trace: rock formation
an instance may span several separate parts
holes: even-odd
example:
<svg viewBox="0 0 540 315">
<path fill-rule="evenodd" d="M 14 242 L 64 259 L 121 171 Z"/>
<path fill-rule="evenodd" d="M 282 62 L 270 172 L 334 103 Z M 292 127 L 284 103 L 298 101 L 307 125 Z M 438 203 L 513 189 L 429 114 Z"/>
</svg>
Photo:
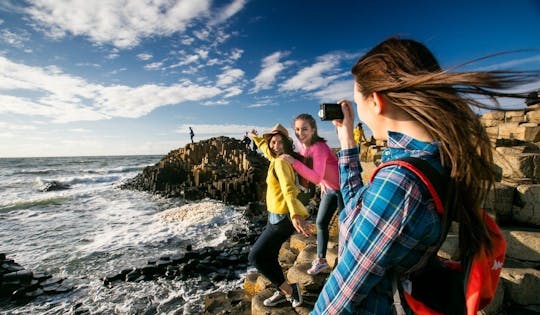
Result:
<svg viewBox="0 0 540 315">
<path fill-rule="evenodd" d="M 235 205 L 244 205 L 253 201 L 263 201 L 266 187 L 265 180 L 268 161 L 260 155 L 246 147 L 240 140 L 226 137 L 217 137 L 195 143 L 188 144 L 183 148 L 171 151 L 159 162 L 153 166 L 146 167 L 143 172 L 124 184 L 123 187 L 147 191 L 170 197 L 183 197 L 190 200 L 209 198 Z"/>
</svg>

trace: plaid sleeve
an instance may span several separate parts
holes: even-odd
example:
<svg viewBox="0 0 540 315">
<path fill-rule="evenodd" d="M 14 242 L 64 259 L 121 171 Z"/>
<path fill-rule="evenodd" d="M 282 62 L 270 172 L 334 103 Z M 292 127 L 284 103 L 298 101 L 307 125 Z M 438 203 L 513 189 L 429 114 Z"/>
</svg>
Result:
<svg viewBox="0 0 540 315">
<path fill-rule="evenodd" d="M 412 249 L 419 241 L 412 236 L 402 236 L 403 230 L 408 221 L 415 219 L 411 216 L 422 204 L 422 194 L 419 185 L 412 174 L 397 166 L 390 166 L 380 170 L 372 182 L 362 194 L 362 200 L 359 204 L 351 195 L 346 202 L 344 220 L 340 227 L 340 238 L 344 236 L 343 246 L 338 263 L 325 284 L 321 293 L 311 314 L 347 314 L 358 313 L 357 305 L 371 292 L 373 288 L 385 276 L 386 270 L 394 265 Z M 357 183 L 352 177 L 349 181 L 354 188 Z M 341 234 L 343 228 L 345 236 Z M 399 242 L 395 241 L 400 238 Z"/>
<path fill-rule="evenodd" d="M 343 200 L 345 204 L 350 200 L 354 198 L 358 191 L 363 185 L 361 176 L 362 170 L 361 164 L 359 158 L 359 151 L 358 147 L 354 147 L 356 148 L 346 149 L 338 152 L 338 159 L 340 178 L 340 186 Z"/>
</svg>

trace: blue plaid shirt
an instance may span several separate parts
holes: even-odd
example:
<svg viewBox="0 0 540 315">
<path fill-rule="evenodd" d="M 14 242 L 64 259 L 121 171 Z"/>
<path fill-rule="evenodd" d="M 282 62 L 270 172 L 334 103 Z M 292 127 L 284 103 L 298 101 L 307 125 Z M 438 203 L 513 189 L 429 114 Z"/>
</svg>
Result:
<svg viewBox="0 0 540 315">
<path fill-rule="evenodd" d="M 339 220 L 339 256 L 338 263 L 326 282 L 311 314 L 395 314 L 392 293 L 392 281 L 395 273 L 403 272 L 416 264 L 427 249 L 438 241 L 440 234 L 440 219 L 427 189 L 413 173 L 403 167 L 395 165 L 382 168 L 377 174 L 371 183 L 364 185 L 361 178 L 361 167 L 358 148 L 339 151 L 340 182 L 342 195 L 346 206 L 341 212 Z M 387 149 L 382 153 L 382 162 L 409 156 L 421 157 L 441 172 L 442 170 L 438 155 L 438 143 L 430 143 L 422 142 L 400 133 L 390 131 Z"/>
</svg>

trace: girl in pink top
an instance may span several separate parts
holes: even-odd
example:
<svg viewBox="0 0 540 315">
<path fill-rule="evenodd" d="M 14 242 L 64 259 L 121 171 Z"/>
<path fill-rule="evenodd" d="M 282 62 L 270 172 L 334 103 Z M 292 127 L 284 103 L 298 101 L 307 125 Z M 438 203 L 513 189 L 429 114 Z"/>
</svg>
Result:
<svg viewBox="0 0 540 315">
<path fill-rule="evenodd" d="M 284 154 L 281 157 L 289 162 L 300 176 L 321 187 L 321 200 L 318 211 L 316 220 L 317 232 L 317 253 L 318 257 L 313 261 L 312 266 L 307 272 L 310 274 L 317 274 L 329 268 L 326 258 L 326 254 L 329 237 L 329 224 L 336 209 L 343 209 L 343 203 L 340 191 L 337 156 L 326 143 L 326 140 L 317 134 L 317 129 L 316 122 L 312 116 L 308 114 L 300 114 L 295 118 L 294 125 L 295 135 L 301 144 L 300 153 L 303 156 L 312 160 L 313 167 L 310 168 L 298 160 L 289 155 Z"/>
</svg>

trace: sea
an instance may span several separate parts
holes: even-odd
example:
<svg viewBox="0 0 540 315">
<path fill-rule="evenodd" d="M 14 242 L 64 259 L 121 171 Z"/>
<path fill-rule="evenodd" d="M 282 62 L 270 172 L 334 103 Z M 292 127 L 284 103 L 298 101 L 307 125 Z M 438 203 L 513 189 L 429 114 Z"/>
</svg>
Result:
<svg viewBox="0 0 540 315">
<path fill-rule="evenodd" d="M 105 276 L 118 273 L 127 268 L 140 267 L 162 256 L 180 254 L 190 245 L 194 249 L 210 246 L 219 246 L 226 238 L 226 230 L 247 225 L 240 210 L 214 200 L 189 201 L 161 197 L 146 192 L 121 189 L 121 184 L 139 173 L 147 166 L 156 164 L 163 156 L 102 156 L 88 157 L 0 158 L 0 251 L 28 270 L 50 274 L 55 278 L 61 278 L 73 285 L 73 290 L 62 294 L 42 295 L 24 304 L 0 303 L 0 314 L 75 314 L 85 309 L 91 314 L 197 314 L 203 312 L 203 296 L 208 293 L 238 288 L 241 280 L 215 283 L 215 287 L 201 286 L 197 278 L 185 281 L 161 279 L 141 282 L 114 282 L 110 288 L 102 284 Z M 163 213 L 183 210 L 183 221 L 164 220 Z M 64 186 L 64 190 L 46 191 L 51 184 Z"/>
</svg>

